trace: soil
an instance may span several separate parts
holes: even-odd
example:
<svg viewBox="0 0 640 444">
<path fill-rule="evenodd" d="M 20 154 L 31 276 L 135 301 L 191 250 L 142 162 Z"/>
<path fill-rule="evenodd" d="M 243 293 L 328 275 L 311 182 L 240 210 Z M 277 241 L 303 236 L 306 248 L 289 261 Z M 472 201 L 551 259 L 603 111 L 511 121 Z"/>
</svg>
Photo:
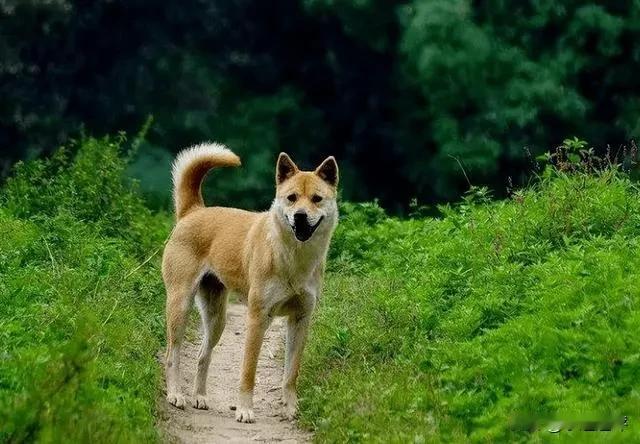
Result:
<svg viewBox="0 0 640 444">
<path fill-rule="evenodd" d="M 239 423 L 235 421 L 235 412 L 230 408 L 235 405 L 245 333 L 244 322 L 245 307 L 238 304 L 229 304 L 226 327 L 219 342 L 214 349 L 207 384 L 207 398 L 209 410 L 199 410 L 192 407 L 190 396 L 187 396 L 187 405 L 184 410 L 178 409 L 161 400 L 160 427 L 170 442 L 191 443 L 248 443 L 252 442 L 273 443 L 306 443 L 311 441 L 311 434 L 298 428 L 294 422 L 288 421 L 282 417 L 281 385 L 282 379 L 284 334 L 283 319 L 276 318 L 266 334 L 258 365 L 254 403 L 256 422 L 251 424 Z M 192 394 L 200 338 L 200 334 L 188 334 L 182 349 L 181 362 L 182 394 L 188 395 Z M 195 341 L 188 340 L 190 336 L 196 337 Z"/>
</svg>

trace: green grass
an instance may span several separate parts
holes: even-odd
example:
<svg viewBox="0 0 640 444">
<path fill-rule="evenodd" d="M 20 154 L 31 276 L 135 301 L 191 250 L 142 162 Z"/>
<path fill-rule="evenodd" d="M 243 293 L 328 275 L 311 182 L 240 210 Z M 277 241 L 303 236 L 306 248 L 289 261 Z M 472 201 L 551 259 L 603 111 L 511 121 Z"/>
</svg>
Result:
<svg viewBox="0 0 640 444">
<path fill-rule="evenodd" d="M 474 189 L 459 205 L 442 207 L 443 218 L 390 219 L 376 204 L 342 204 L 342 220 L 332 246 L 325 292 L 315 319 L 301 377 L 301 424 L 315 429 L 318 442 L 454 442 L 639 441 L 640 379 L 640 190 L 624 175 L 611 168 L 597 174 L 552 172 L 506 201 L 492 201 L 486 190 Z M 145 442 L 161 440 L 155 426 L 155 407 L 161 387 L 161 370 L 155 358 L 163 343 L 163 292 L 157 254 L 171 226 L 169 215 L 150 213 L 125 175 L 128 157 L 122 139 L 85 139 L 68 150 L 61 150 L 50 160 L 19 165 L 0 193 L 0 442 Z M 629 428 L 608 433 L 562 432 L 553 436 L 543 429 L 551 419 L 594 419 L 629 415 Z M 516 422 L 539 417 L 540 431 L 526 431 Z"/>
<path fill-rule="evenodd" d="M 335 237 L 324 296 L 313 327 L 302 373 L 302 422 L 315 428 L 318 442 L 544 442 L 548 440 L 640 441 L 640 428 L 633 424 L 640 409 L 640 306 L 640 191 L 623 175 L 610 170 L 600 174 L 557 174 L 505 201 L 491 202 L 483 190 L 475 190 L 459 206 L 442 208 L 444 218 L 407 220 L 388 218 L 374 204 L 344 205 L 344 215 Z M 562 432 L 555 436 L 543 430 L 550 419 L 596 419 L 629 415 L 631 425 L 623 432 Z M 511 431 L 511 425 L 523 417 L 539 418 L 540 431 Z"/>
<path fill-rule="evenodd" d="M 151 215 L 123 177 L 125 162 L 121 156 L 123 140 L 87 140 L 75 145 L 73 158 L 63 149 L 51 160 L 19 165 L 14 176 L 2 189 L 0 214 L 0 442 L 149 442 L 159 439 L 155 426 L 154 411 L 160 385 L 160 370 L 156 360 L 163 336 L 162 289 L 156 258 L 140 266 L 161 245 L 169 229 L 169 218 L 165 215 Z"/>
</svg>

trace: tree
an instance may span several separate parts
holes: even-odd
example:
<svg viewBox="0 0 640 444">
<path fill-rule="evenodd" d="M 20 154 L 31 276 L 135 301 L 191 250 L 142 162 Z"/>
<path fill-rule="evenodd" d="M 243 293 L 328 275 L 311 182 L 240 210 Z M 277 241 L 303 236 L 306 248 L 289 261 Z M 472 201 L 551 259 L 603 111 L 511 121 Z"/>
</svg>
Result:
<svg viewBox="0 0 640 444">
<path fill-rule="evenodd" d="M 335 154 L 342 168 L 344 198 L 359 200 L 378 198 L 387 209 L 402 211 L 413 197 L 427 203 L 455 199 L 468 187 L 461 165 L 474 185 L 490 185 L 500 194 L 510 176 L 516 184 L 526 178 L 532 167 L 528 159 L 574 135 L 604 149 L 610 143 L 614 150 L 640 133 L 640 88 L 635 76 L 640 67 L 640 1 L 618 2 L 459 0 L 281 0 L 276 2 L 203 0 L 149 2 L 141 0 L 98 0 L 91 2 L 7 0 L 0 5 L 0 117 L 0 175 L 17 159 L 49 152 L 84 127 L 90 133 L 136 132 L 150 114 L 155 117 L 143 155 L 135 167 L 149 193 L 161 194 L 157 202 L 168 202 L 168 177 L 157 178 L 152 171 L 168 171 L 168 161 L 178 149 L 203 140 L 225 141 L 243 157 L 247 168 L 239 174 L 225 172 L 222 188 L 217 187 L 216 202 L 264 207 L 273 193 L 268 180 L 278 152 L 287 150 L 303 165 L 311 167 L 329 154 Z"/>
</svg>

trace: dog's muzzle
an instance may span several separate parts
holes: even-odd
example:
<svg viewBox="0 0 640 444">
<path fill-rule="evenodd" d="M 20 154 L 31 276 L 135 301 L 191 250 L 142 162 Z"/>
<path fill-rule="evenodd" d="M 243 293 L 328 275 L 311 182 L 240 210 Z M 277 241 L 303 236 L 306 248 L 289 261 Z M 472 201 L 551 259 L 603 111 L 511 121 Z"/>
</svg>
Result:
<svg viewBox="0 0 640 444">
<path fill-rule="evenodd" d="M 308 240 L 313 234 L 320 224 L 324 218 L 323 215 L 314 225 L 310 225 L 306 213 L 295 213 L 294 216 L 294 223 L 292 226 L 296 239 L 303 242 Z"/>
</svg>

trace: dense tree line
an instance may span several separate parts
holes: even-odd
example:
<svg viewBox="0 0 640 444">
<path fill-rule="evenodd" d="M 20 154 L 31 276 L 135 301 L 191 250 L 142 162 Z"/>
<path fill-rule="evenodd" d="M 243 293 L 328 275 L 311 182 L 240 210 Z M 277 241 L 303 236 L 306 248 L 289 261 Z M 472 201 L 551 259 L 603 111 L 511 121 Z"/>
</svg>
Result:
<svg viewBox="0 0 640 444">
<path fill-rule="evenodd" d="M 456 198 L 467 185 L 461 165 L 472 182 L 503 190 L 509 177 L 517 184 L 531 170 L 527 158 L 557 145 L 565 136 L 576 135 L 599 147 L 622 145 L 640 134 L 640 1 L 591 1 L 417 0 L 401 2 L 386 0 L 280 0 L 273 2 L 250 0 L 166 0 L 158 2 L 135 0 L 66 1 L 62 0 L 0 0 L 0 138 L 2 174 L 16 159 L 48 153 L 83 127 L 90 133 L 137 132 L 149 114 L 155 117 L 136 170 L 150 189 L 167 190 L 166 178 L 155 171 L 166 171 L 167 153 L 207 138 L 226 142 L 243 157 L 245 168 L 241 173 L 225 172 L 214 185 L 227 202 L 263 207 L 271 195 L 273 162 L 278 151 L 286 150 L 308 168 L 330 153 L 337 156 L 342 168 L 345 197 L 353 199 L 379 198 L 385 206 L 398 210 L 416 196 L 422 203 Z"/>
</svg>

